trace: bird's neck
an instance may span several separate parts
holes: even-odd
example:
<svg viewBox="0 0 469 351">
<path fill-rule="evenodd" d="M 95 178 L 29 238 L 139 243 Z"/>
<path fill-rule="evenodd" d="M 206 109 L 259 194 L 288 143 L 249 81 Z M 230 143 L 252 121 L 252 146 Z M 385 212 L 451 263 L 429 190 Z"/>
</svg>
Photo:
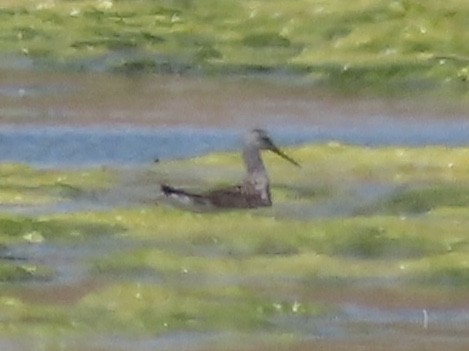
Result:
<svg viewBox="0 0 469 351">
<path fill-rule="evenodd" d="M 266 174 L 266 170 L 261 156 L 259 148 L 247 145 L 243 150 L 243 153 L 242 153 L 248 174 Z"/>
</svg>

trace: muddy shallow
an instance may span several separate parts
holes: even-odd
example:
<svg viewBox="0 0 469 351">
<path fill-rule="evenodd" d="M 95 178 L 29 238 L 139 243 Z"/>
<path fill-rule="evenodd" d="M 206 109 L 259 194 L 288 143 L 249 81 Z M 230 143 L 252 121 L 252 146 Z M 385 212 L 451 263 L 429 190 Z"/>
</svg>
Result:
<svg viewBox="0 0 469 351">
<path fill-rule="evenodd" d="M 112 189 L 81 193 L 58 203 L 28 206 L 3 206 L 3 213 L 25 214 L 32 217 L 138 208 L 153 209 L 156 159 L 163 161 L 202 155 L 217 151 L 236 150 L 243 130 L 256 126 L 268 128 L 280 144 L 293 145 L 334 141 L 361 145 L 382 146 L 466 145 L 469 141 L 467 114 L 465 107 L 442 102 L 360 99 L 316 91 L 301 83 L 289 84 L 278 79 L 204 79 L 197 77 L 125 76 L 22 72 L 0 72 L 0 160 L 30 164 L 44 168 L 110 167 L 118 179 Z M 316 281 L 306 286 L 291 278 L 252 280 L 241 275 L 199 279 L 187 276 L 177 283 L 197 287 L 208 285 L 213 287 L 247 285 L 263 296 L 323 305 L 333 310 L 321 315 L 281 315 L 270 318 L 271 328 L 257 332 L 174 331 L 140 337 L 110 334 L 93 335 L 84 342 L 81 335 L 67 334 L 51 337 L 35 335 L 31 342 L 14 337 L 0 339 L 0 348 L 13 351 L 28 350 L 36 345 L 45 350 L 125 350 L 272 349 L 272 345 L 285 350 L 321 349 L 352 350 L 465 350 L 469 347 L 469 301 L 467 288 L 447 286 L 443 289 L 414 290 L 404 283 L 390 279 L 351 279 L 344 282 Z M 160 242 L 122 237 L 102 236 L 69 243 L 17 244 L 2 249 L 2 260 L 19 264 L 53 267 L 54 274 L 46 279 L 16 284 L 1 283 L 5 293 L 16 296 L 26 303 L 41 306 L 73 306 L 87 296 L 117 282 L 142 282 L 159 286 L 164 281 L 151 270 L 134 270 L 118 276 L 90 274 L 90 262 L 147 248 L 160 248 Z M 366 177 L 359 182 L 341 185 L 353 195 L 307 206 L 281 203 L 268 214 L 296 220 L 353 216 L 356 203 L 370 203 L 393 192 L 395 187 L 386 183 L 368 182 Z"/>
<path fill-rule="evenodd" d="M 44 166 L 71 166 L 145 164 L 154 160 L 185 158 L 216 151 L 236 150 L 239 146 L 239 138 L 243 131 L 253 127 L 267 128 L 281 144 L 291 145 L 332 140 L 361 145 L 410 145 L 414 146 L 431 144 L 464 145 L 469 142 L 469 125 L 466 106 L 422 99 L 362 99 L 318 91 L 305 83 L 291 84 L 279 78 L 212 78 L 165 76 L 133 76 L 96 74 L 61 74 L 49 72 L 4 72 L 0 73 L 0 161 L 21 162 Z"/>
<path fill-rule="evenodd" d="M 311 82 L 298 80 L 292 83 L 291 78 L 262 76 L 245 78 L 241 76 L 204 78 L 195 76 L 160 75 L 114 75 L 103 73 L 66 73 L 2 70 L 0 74 L 0 121 L 4 123 L 52 125 L 102 125 L 108 122 L 118 125 L 171 126 L 186 126 L 220 128 L 224 127 L 243 129 L 259 125 L 283 127 L 324 126 L 364 128 L 368 126 L 380 126 L 383 122 L 398 120 L 413 124 L 420 122 L 424 125 L 431 121 L 460 121 L 467 118 L 467 104 L 463 102 L 440 100 L 415 96 L 383 99 L 358 97 L 323 91 L 312 86 Z"/>
</svg>

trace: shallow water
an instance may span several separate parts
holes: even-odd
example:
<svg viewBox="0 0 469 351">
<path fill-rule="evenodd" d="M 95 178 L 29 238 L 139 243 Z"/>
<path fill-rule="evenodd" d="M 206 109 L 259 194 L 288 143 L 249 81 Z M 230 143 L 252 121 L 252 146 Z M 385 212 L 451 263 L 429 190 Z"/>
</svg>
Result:
<svg viewBox="0 0 469 351">
<path fill-rule="evenodd" d="M 43 167 L 82 167 L 104 165 L 139 165 L 152 163 L 155 159 L 162 160 L 188 158 L 219 151 L 233 151 L 239 149 L 240 140 L 244 130 L 237 128 L 197 128 L 184 126 L 176 127 L 137 127 L 129 125 L 116 127 L 57 127 L 27 126 L 3 127 L 0 133 L 0 162 L 21 162 Z M 356 127 L 347 128 L 306 126 L 302 127 L 266 126 L 280 145 L 297 145 L 307 143 L 322 143 L 332 140 L 349 144 L 376 146 L 391 145 L 401 145 L 416 146 L 440 144 L 451 146 L 466 145 L 469 141 L 469 122 L 441 122 L 433 121 L 423 124 L 387 120 L 379 125 L 364 128 Z"/>
<path fill-rule="evenodd" d="M 67 74 L 25 71 L 12 72 L 0 71 L 0 161 L 25 162 L 40 166 L 83 166 L 108 164 L 131 165 L 148 163 L 156 159 L 184 158 L 216 151 L 235 150 L 239 147 L 239 139 L 243 132 L 253 127 L 263 127 L 271 132 L 280 145 L 288 145 L 335 140 L 340 142 L 364 145 L 403 145 L 418 146 L 430 144 L 464 145 L 469 142 L 469 126 L 467 106 L 427 100 L 360 99 L 321 92 L 308 85 L 293 84 L 272 78 L 245 79 L 239 78 L 213 78 L 161 76 L 125 76 L 101 74 Z"/>
<path fill-rule="evenodd" d="M 287 84 L 279 79 L 203 79 L 198 77 L 120 76 L 101 74 L 91 75 L 2 71 L 0 77 L 0 161 L 28 163 L 40 167 L 67 167 L 112 166 L 120 177 L 119 187 L 107 192 L 81 195 L 67 201 L 45 206 L 3 207 L 4 211 L 34 216 L 81 211 L 95 211 L 140 205 L 153 202 L 153 185 L 139 180 L 151 177 L 148 167 L 158 160 L 192 157 L 216 151 L 237 150 L 240 136 L 247 128 L 260 127 L 268 129 L 281 146 L 334 141 L 370 146 L 393 145 L 419 146 L 432 144 L 465 145 L 469 144 L 469 116 L 464 106 L 425 101 L 358 99 L 321 92 L 302 84 Z M 454 350 L 469 348 L 469 301 L 449 291 L 439 301 L 416 301 L 415 297 L 404 294 L 397 299 L 396 306 L 389 306 L 389 296 L 381 296 L 380 282 L 371 282 L 368 290 L 357 290 L 355 286 L 327 287 L 321 292 L 315 287 L 301 293 L 316 301 L 335 306 L 337 313 L 308 319 L 282 318 L 272 320 L 275 333 L 294 334 L 298 345 L 291 349 L 309 349 L 318 343 L 327 349 L 373 350 L 377 342 L 388 342 L 381 350 L 408 350 L 413 349 L 438 350 L 443 344 Z M 104 237 L 73 244 L 12 245 L 1 258 L 53 267 L 55 273 L 50 280 L 32 282 L 15 288 L 26 301 L 72 304 L 107 280 L 97 281 L 90 273 L 89 263 L 114 253 L 124 252 L 151 243 Z M 204 332 L 181 332 L 147 338 L 131 338 L 113 335 L 99 335 L 79 345 L 73 337 L 61 341 L 63 346 L 75 350 L 102 350 L 205 349 L 228 349 L 237 343 L 239 336 Z M 339 199 L 298 209 L 293 205 L 273 208 L 284 217 L 298 219 L 353 215 L 355 202 L 370 202 L 393 191 L 392 185 L 365 183 L 349 185 L 353 194 L 348 203 Z M 16 351 L 30 348 L 31 344 L 22 340 L 0 340 L 0 349 Z M 148 277 L 147 272 L 137 272 L 135 277 L 119 277 L 119 279 L 150 279 L 157 284 L 159 277 Z M 212 284 L 228 284 L 244 282 L 242 277 L 225 277 Z M 242 347 L 262 342 L 264 335 L 253 335 Z M 285 277 L 285 286 L 294 285 Z M 402 344 L 392 345 L 397 338 Z M 220 340 L 228 340 L 222 348 Z M 455 299 L 455 305 L 446 301 Z"/>
</svg>

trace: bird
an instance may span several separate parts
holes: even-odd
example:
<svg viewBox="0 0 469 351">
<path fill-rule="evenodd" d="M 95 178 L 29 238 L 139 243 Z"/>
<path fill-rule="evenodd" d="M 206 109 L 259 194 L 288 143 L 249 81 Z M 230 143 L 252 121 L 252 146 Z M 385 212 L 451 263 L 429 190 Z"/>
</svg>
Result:
<svg viewBox="0 0 469 351">
<path fill-rule="evenodd" d="M 186 208 L 191 207 L 199 209 L 249 209 L 272 206 L 272 202 L 269 177 L 261 156 L 261 150 L 268 150 L 276 154 L 297 167 L 301 167 L 299 163 L 287 155 L 276 146 L 266 131 L 262 129 L 257 128 L 252 130 L 246 135 L 242 152 L 242 157 L 244 161 L 246 169 L 246 175 L 241 184 L 211 190 L 201 193 L 196 193 L 177 188 L 167 184 L 161 184 L 160 189 L 164 197 Z"/>
</svg>

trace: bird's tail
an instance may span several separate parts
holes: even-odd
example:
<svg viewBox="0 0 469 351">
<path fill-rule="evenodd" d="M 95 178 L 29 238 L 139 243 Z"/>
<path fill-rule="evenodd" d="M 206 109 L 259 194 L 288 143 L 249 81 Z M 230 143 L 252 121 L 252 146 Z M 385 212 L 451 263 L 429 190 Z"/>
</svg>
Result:
<svg viewBox="0 0 469 351">
<path fill-rule="evenodd" d="M 205 206 L 209 204 L 207 200 L 201 195 L 188 192 L 184 190 L 175 188 L 166 184 L 161 184 L 160 187 L 161 191 L 165 197 L 173 201 L 174 205 L 180 205 L 184 207 L 189 206 L 198 206 L 202 205 Z"/>
<path fill-rule="evenodd" d="M 186 193 L 185 191 L 178 189 L 175 188 L 166 184 L 162 184 L 161 183 L 160 188 L 162 192 L 165 196 L 178 195 L 185 195 Z"/>
</svg>

